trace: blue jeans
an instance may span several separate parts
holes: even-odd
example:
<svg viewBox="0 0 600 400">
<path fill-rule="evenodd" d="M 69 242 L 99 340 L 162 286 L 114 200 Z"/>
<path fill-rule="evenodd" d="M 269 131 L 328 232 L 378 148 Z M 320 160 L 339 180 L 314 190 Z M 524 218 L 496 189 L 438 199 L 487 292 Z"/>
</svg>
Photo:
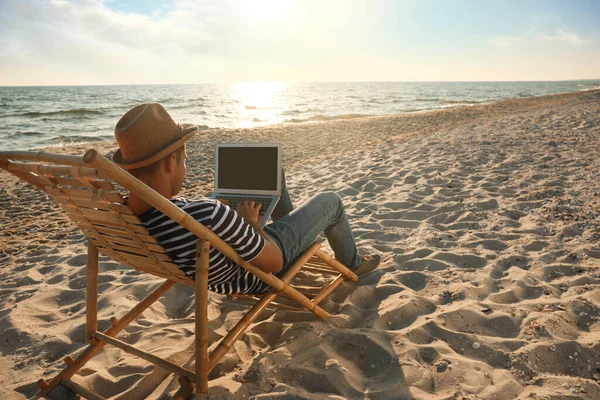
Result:
<svg viewBox="0 0 600 400">
<path fill-rule="evenodd" d="M 360 259 L 351 229 L 340 198 L 335 192 L 327 192 L 316 195 L 304 203 L 299 208 L 294 209 L 283 177 L 281 197 L 272 214 L 273 223 L 266 225 L 264 230 L 279 246 L 283 254 L 284 261 L 282 270 L 277 274 L 278 276 L 284 273 L 306 249 L 312 245 L 320 234 L 324 232 L 337 260 L 352 270 L 357 270 L 360 265 Z"/>
</svg>

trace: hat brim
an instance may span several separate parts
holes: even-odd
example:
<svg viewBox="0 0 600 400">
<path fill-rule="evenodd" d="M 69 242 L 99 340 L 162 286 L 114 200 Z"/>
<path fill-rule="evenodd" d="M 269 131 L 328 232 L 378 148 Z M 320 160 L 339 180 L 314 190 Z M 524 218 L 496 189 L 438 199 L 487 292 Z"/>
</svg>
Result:
<svg viewBox="0 0 600 400">
<path fill-rule="evenodd" d="M 156 153 L 144 159 L 129 162 L 124 160 L 120 149 L 115 152 L 112 158 L 114 163 L 125 169 L 134 169 L 143 167 L 151 164 L 159 160 L 178 149 L 181 146 L 190 139 L 198 132 L 199 128 L 198 126 L 190 124 L 181 124 L 182 128 L 182 131 L 177 139 L 171 142 L 168 146 Z"/>
</svg>

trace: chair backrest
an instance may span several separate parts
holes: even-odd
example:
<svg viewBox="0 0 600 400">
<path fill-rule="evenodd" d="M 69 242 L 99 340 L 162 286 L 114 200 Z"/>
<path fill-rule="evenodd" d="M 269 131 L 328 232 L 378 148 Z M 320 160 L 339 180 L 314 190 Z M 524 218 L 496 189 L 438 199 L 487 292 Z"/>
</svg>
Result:
<svg viewBox="0 0 600 400">
<path fill-rule="evenodd" d="M 271 286 L 273 291 L 294 298 L 301 306 L 323 318 L 329 318 L 329 314 L 297 290 L 275 276 L 246 261 L 216 234 L 196 220 L 186 212 L 96 151 L 91 148 L 82 157 L 41 152 L 0 152 L 0 167 L 45 191 L 58 201 L 71 219 L 77 223 L 92 242 L 98 246 L 100 251 L 130 267 L 172 280 L 192 285 L 196 284 L 174 264 L 124 203 L 123 198 L 112 181 L 142 199 L 203 240 L 209 241 L 211 246 Z M 343 274 L 349 279 L 356 280 L 356 276 L 348 270 Z M 58 165 L 45 165 L 49 163 Z"/>
<path fill-rule="evenodd" d="M 83 232 L 91 243 L 95 245 L 100 252 L 118 262 L 140 271 L 144 271 L 160 277 L 193 285 L 193 280 L 184 274 L 157 243 L 123 199 L 121 186 L 115 184 L 95 168 L 86 165 L 81 157 L 29 152 L 0 152 L 0 167 L 37 187 L 49 195 L 60 205 L 67 215 Z M 58 165 L 51 165 L 46 162 L 35 162 L 40 159 L 49 160 Z"/>
<path fill-rule="evenodd" d="M 82 228 L 92 243 L 98 243 L 100 251 L 133 268 L 192 285 L 195 283 L 173 264 L 149 236 L 147 230 L 140 224 L 140 220 L 123 203 L 123 199 L 111 181 L 139 197 L 203 240 L 209 241 L 212 247 L 271 286 L 277 292 L 292 293 L 303 307 L 314 312 L 318 315 L 325 315 L 323 311 L 309 300 L 275 276 L 246 261 L 229 245 L 216 234 L 164 197 L 93 149 L 86 151 L 83 157 L 42 152 L 28 152 L 24 151 L 0 152 L 0 167 L 27 181 L 58 199 L 61 206 L 66 202 L 68 215 Z M 95 207 L 85 207 L 85 212 L 76 212 L 71 208 L 76 206 L 81 211 L 81 206 L 70 199 L 77 198 L 78 204 L 101 205 L 105 208 Z M 57 176 L 64 179 L 65 188 L 58 182 L 51 181 Z M 111 238 L 118 237 L 132 240 L 128 243 L 119 242 Z M 67 182 L 81 186 L 67 186 Z M 132 250 L 125 251 L 122 246 Z M 108 234 L 110 241 L 105 240 Z M 49 163 L 58 165 L 45 165 Z"/>
</svg>

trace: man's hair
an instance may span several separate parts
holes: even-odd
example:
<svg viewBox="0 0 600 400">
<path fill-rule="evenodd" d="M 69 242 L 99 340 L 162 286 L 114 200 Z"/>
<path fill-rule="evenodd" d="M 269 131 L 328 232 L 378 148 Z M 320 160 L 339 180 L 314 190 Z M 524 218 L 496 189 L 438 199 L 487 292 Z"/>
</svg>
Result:
<svg viewBox="0 0 600 400">
<path fill-rule="evenodd" d="M 154 172 L 160 165 L 165 159 L 169 158 L 173 154 L 175 154 L 177 162 L 180 162 L 183 156 L 183 152 L 185 149 L 185 144 L 184 144 L 178 148 L 173 152 L 169 154 L 157 161 L 151 164 L 138 168 L 129 170 L 128 172 L 138 179 L 141 176 L 150 174 Z"/>
</svg>

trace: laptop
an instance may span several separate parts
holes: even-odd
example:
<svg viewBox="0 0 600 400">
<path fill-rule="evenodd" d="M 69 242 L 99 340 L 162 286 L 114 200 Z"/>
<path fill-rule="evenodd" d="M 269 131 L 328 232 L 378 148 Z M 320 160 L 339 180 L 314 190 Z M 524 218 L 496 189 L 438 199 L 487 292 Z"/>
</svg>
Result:
<svg viewBox="0 0 600 400">
<path fill-rule="evenodd" d="M 236 144 L 217 144 L 215 155 L 215 184 L 213 199 L 227 200 L 230 207 L 235 210 L 240 202 L 247 200 L 253 200 L 262 204 L 259 214 L 259 219 L 258 223 L 261 228 L 265 226 L 281 195 L 281 145 L 276 143 L 246 144 L 234 143 Z"/>
</svg>

